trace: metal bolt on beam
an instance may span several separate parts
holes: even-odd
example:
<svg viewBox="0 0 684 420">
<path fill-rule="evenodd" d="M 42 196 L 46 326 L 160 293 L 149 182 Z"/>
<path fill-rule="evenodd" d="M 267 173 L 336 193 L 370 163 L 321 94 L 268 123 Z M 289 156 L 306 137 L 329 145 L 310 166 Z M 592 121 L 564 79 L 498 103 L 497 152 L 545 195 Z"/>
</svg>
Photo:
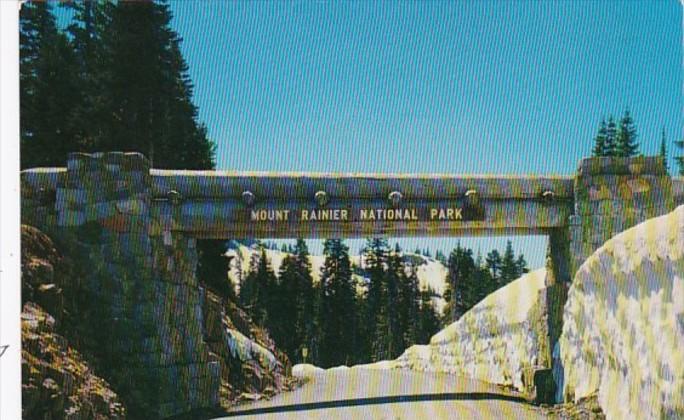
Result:
<svg viewBox="0 0 684 420">
<path fill-rule="evenodd" d="M 328 194 L 324 191 L 317 191 L 314 197 L 319 207 L 323 207 L 328 204 L 329 200 L 329 198 Z"/>
<path fill-rule="evenodd" d="M 174 205 L 178 205 L 182 203 L 183 199 L 183 197 L 178 191 L 174 190 L 170 190 L 167 194 L 167 199 Z"/>
<path fill-rule="evenodd" d="M 397 191 L 393 191 L 388 195 L 388 199 L 394 207 L 398 207 L 401 203 L 403 199 L 403 195 L 401 192 Z"/>
<path fill-rule="evenodd" d="M 243 192 L 241 196 L 244 203 L 249 207 L 250 207 L 254 204 L 255 200 L 255 195 L 250 191 L 248 190 Z"/>
</svg>

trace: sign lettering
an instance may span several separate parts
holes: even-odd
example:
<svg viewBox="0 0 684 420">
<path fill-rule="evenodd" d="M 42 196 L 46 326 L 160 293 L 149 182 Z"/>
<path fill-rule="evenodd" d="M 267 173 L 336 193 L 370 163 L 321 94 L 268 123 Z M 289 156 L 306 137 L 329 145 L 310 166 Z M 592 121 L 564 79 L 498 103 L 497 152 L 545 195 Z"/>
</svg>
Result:
<svg viewBox="0 0 684 420">
<path fill-rule="evenodd" d="M 249 210 L 249 221 L 254 222 L 276 222 L 280 223 L 297 222 L 305 222 L 316 223 L 320 222 L 383 221 L 450 221 L 459 222 L 475 220 L 484 220 L 484 209 L 475 210 L 462 207 L 427 207 L 425 208 L 366 208 L 352 209 L 348 208 L 274 209 L 255 209 Z"/>
</svg>

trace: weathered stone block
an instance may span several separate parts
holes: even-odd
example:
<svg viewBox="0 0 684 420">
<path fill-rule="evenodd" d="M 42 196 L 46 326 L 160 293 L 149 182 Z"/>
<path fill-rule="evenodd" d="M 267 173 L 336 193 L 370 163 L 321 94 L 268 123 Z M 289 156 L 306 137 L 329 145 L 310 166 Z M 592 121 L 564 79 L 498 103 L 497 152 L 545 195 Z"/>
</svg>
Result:
<svg viewBox="0 0 684 420">
<path fill-rule="evenodd" d="M 151 182 L 151 178 L 149 172 L 139 170 L 137 171 L 124 171 L 119 174 L 119 179 L 125 182 L 128 189 L 133 192 L 145 193 L 149 193 L 149 186 Z"/>
<path fill-rule="evenodd" d="M 145 156 L 140 153 L 132 152 L 128 152 L 130 153 L 125 153 L 121 164 L 123 171 L 142 171 L 149 172 L 150 168 L 150 162 Z"/>
<path fill-rule="evenodd" d="M 588 191 L 589 200 L 593 201 L 604 200 L 612 200 L 614 192 L 606 185 L 600 184 L 598 185 L 592 185 L 587 189 Z"/>
<path fill-rule="evenodd" d="M 150 240 L 146 233 L 141 231 L 135 232 L 126 232 L 118 234 L 116 242 L 112 245 L 119 248 L 121 255 L 128 256 L 143 256 L 151 258 L 153 250 L 153 248 Z"/>
<path fill-rule="evenodd" d="M 664 165 L 664 161 L 662 157 L 650 156 L 640 156 L 631 158 L 611 157 L 594 157 L 582 159 L 579 164 L 577 173 L 581 176 L 609 174 L 642 175 L 640 174 L 668 175 Z"/>
<path fill-rule="evenodd" d="M 121 172 L 121 168 L 120 165 L 112 164 L 105 163 L 105 170 L 112 176 L 117 176 Z"/>
<path fill-rule="evenodd" d="M 71 172 L 76 172 L 84 170 L 88 167 L 89 163 L 92 158 L 89 154 L 77 152 L 69 153 L 67 159 L 67 170 Z"/>
<path fill-rule="evenodd" d="M 169 247 L 173 245 L 173 241 L 172 234 L 170 231 L 165 231 L 162 233 L 162 237 L 163 245 Z"/>
<path fill-rule="evenodd" d="M 57 188 L 56 193 L 56 198 L 55 207 L 57 210 L 68 209 L 76 209 L 80 210 L 88 203 L 87 191 L 82 188 L 77 188 L 73 189 L 67 188 Z"/>
<path fill-rule="evenodd" d="M 68 227 L 79 226 L 87 222 L 86 214 L 84 211 L 62 210 L 58 212 L 57 219 L 57 225 L 63 227 Z"/>
<path fill-rule="evenodd" d="M 118 151 L 114 151 L 112 152 L 108 152 L 103 154 L 102 159 L 106 164 L 110 165 L 114 165 L 121 166 L 125 158 L 125 153 L 123 152 Z"/>
<path fill-rule="evenodd" d="M 149 218 L 145 215 L 122 215 L 117 212 L 117 214 L 111 217 L 103 218 L 98 221 L 102 226 L 120 233 L 131 232 L 148 232 Z"/>
</svg>

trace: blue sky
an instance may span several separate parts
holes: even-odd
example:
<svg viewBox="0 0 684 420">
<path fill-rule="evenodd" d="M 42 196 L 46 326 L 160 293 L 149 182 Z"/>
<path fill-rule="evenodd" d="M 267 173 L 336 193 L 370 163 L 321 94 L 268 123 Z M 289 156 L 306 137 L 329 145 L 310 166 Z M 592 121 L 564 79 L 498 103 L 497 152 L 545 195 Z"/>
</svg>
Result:
<svg viewBox="0 0 684 420">
<path fill-rule="evenodd" d="M 218 168 L 241 170 L 484 173 L 515 174 L 573 174 L 580 158 L 589 154 L 599 118 L 612 113 L 619 116 L 628 105 L 636 122 L 643 154 L 656 154 L 663 126 L 670 141 L 682 137 L 682 11 L 677 1 L 621 2 L 585 1 L 567 2 L 240 2 L 183 0 L 170 2 L 174 17 L 172 24 L 183 38 L 182 48 L 195 84 L 195 103 L 212 139 L 218 143 Z M 516 238 L 514 244 L 535 266 L 543 264 L 544 238 Z M 450 249 L 457 239 L 421 240 L 401 240 L 406 248 L 424 247 Z M 502 248 L 506 238 L 461 240 L 465 244 L 485 251 L 494 246 Z M 351 241 L 354 250 L 360 241 Z"/>
<path fill-rule="evenodd" d="M 629 105 L 636 121 L 644 154 L 656 152 L 663 125 L 671 139 L 681 135 L 682 84 L 681 7 L 678 2 L 568 2 L 564 3 L 520 2 L 287 2 L 275 3 L 173 1 L 174 25 L 184 39 L 183 48 L 196 88 L 196 102 L 211 137 L 219 143 L 218 165 L 222 169 L 401 172 L 514 173 L 573 173 L 579 159 L 590 152 L 593 133 L 602 114 L 620 114 Z"/>
<path fill-rule="evenodd" d="M 184 39 L 182 46 L 196 88 L 195 101 L 212 138 L 218 143 L 218 169 L 316 171 L 573 174 L 580 158 L 589 154 L 598 120 L 609 113 L 619 115 L 629 105 L 638 127 L 642 153 L 656 154 L 663 126 L 670 141 L 682 135 L 682 30 L 681 5 L 674 1 L 646 2 L 281 2 L 275 3 L 172 1 L 173 26 Z M 544 237 L 514 238 L 514 248 L 524 251 L 533 266 L 542 265 L 546 241 Z M 457 239 L 401 239 L 404 248 L 424 247 L 450 249 Z M 485 252 L 493 247 L 503 248 L 506 238 L 462 238 L 463 243 Z M 354 250 L 362 241 L 350 241 Z"/>
</svg>

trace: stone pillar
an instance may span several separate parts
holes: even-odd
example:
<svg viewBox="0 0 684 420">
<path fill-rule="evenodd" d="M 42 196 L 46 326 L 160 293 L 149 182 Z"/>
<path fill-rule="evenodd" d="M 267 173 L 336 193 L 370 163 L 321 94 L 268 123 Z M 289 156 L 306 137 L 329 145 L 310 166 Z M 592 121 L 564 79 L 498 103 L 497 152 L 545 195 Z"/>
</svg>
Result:
<svg viewBox="0 0 684 420">
<path fill-rule="evenodd" d="M 569 221 L 570 245 L 570 271 L 573 275 L 587 258 L 613 236 L 648 219 L 666 214 L 674 209 L 671 178 L 668 174 L 661 157 L 642 157 L 629 158 L 607 157 L 586 158 L 580 162 L 574 186 L 575 210 Z"/>
<path fill-rule="evenodd" d="M 58 235 L 74 236 L 85 271 L 83 289 L 90 302 L 83 302 L 85 321 L 101 325 L 87 338 L 95 341 L 91 346 L 107 367 L 110 381 L 128 404 L 133 417 L 168 417 L 200 408 L 218 406 L 219 375 L 220 367 L 216 361 L 211 361 L 208 348 L 203 340 L 203 324 L 200 298 L 202 291 L 195 276 L 197 257 L 194 238 L 152 228 L 149 162 L 142 154 L 112 152 L 92 154 L 70 153 L 66 175 L 60 178 L 56 192 L 56 222 Z"/>
<path fill-rule="evenodd" d="M 549 245 L 547 259 L 547 294 L 548 320 L 549 348 L 548 360 L 551 360 L 551 353 L 562 331 L 562 322 L 563 308 L 565 304 L 568 290 L 572 277 L 570 265 L 569 233 L 567 228 L 559 228 L 552 231 L 549 235 Z"/>
<path fill-rule="evenodd" d="M 559 391 L 563 386 L 563 368 L 560 361 L 557 343 L 562 331 L 563 311 L 569 287 L 575 274 L 584 261 L 608 240 L 627 229 L 650 218 L 663 215 L 673 210 L 674 206 L 672 183 L 661 157 L 640 157 L 629 158 L 609 157 L 585 158 L 580 162 L 574 184 L 575 207 L 574 214 L 569 217 L 567 229 L 559 229 L 550 233 L 548 270 L 551 277 L 547 291 L 549 340 L 552 353 L 552 366 L 555 386 Z M 562 395 L 557 391 L 554 400 L 562 403 Z M 551 389 L 544 389 L 544 394 L 550 395 Z"/>
<path fill-rule="evenodd" d="M 562 323 L 563 309 L 567 299 L 567 292 L 572 276 L 570 269 L 569 228 L 556 228 L 549 232 L 546 264 L 547 276 L 547 282 L 545 290 L 546 315 L 545 322 L 546 340 L 540 347 L 540 351 L 544 352 L 545 368 L 535 372 L 534 381 L 536 393 L 536 402 L 550 404 L 555 402 L 555 395 L 558 384 L 554 380 L 552 372 L 558 361 L 553 358 L 553 352 L 562 331 Z"/>
</svg>

